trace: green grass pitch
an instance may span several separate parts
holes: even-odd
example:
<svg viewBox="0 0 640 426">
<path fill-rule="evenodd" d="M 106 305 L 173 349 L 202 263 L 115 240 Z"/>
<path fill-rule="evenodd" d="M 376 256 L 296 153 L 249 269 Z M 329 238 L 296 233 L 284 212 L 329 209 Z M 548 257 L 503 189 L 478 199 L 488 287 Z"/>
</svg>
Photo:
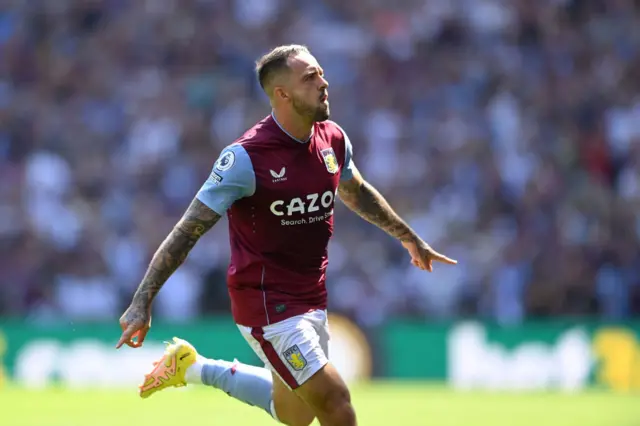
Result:
<svg viewBox="0 0 640 426">
<path fill-rule="evenodd" d="M 575 394 L 545 393 L 504 393 L 456 392 L 445 387 L 423 384 L 377 383 L 352 387 L 353 398 L 361 426 L 640 426 L 640 399 L 638 394 L 624 395 L 592 390 Z M 138 399 L 135 388 L 130 391 L 95 391 L 60 389 L 33 391 L 5 388 L 0 390 L 0 425 L 13 426 L 261 426 L 277 425 L 259 409 L 241 404 L 217 390 L 207 388 L 171 389 L 159 393 L 147 400 Z"/>
</svg>

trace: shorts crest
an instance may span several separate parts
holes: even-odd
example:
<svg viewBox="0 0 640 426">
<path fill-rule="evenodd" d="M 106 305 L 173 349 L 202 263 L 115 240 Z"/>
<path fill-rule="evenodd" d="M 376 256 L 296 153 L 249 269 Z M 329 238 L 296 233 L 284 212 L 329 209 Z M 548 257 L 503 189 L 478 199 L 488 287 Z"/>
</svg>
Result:
<svg viewBox="0 0 640 426">
<path fill-rule="evenodd" d="M 291 366 L 295 371 L 300 371 L 304 369 L 307 365 L 307 361 L 302 354 L 297 345 L 293 345 L 293 346 L 283 352 L 284 357 Z"/>
</svg>

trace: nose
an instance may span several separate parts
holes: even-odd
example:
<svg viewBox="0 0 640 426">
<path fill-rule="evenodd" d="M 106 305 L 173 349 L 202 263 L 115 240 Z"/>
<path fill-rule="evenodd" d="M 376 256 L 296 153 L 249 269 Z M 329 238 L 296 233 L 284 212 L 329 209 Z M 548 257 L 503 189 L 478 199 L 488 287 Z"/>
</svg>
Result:
<svg viewBox="0 0 640 426">
<path fill-rule="evenodd" d="M 321 90 L 324 90 L 329 87 L 329 83 L 328 82 L 325 78 L 321 76 L 321 84 L 320 86 Z"/>
</svg>

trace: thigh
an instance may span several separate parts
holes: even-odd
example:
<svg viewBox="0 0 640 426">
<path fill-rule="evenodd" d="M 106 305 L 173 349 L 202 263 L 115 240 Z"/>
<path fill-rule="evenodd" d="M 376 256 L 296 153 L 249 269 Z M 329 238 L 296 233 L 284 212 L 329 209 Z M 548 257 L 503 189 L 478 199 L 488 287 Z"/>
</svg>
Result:
<svg viewBox="0 0 640 426">
<path fill-rule="evenodd" d="M 346 383 L 332 364 L 328 363 L 319 371 L 315 374 L 306 382 L 295 390 L 295 393 L 310 406 L 314 414 L 322 424 L 333 424 L 337 418 L 345 420 L 345 424 L 355 424 L 355 415 L 351 401 L 350 393 Z"/>
<path fill-rule="evenodd" d="M 326 339 L 319 333 L 317 325 L 318 315 L 317 311 L 297 316 L 263 327 L 249 327 L 239 326 L 240 331 L 255 352 L 270 370 L 278 376 L 288 389 L 294 390 L 303 384 L 317 372 L 321 370 L 328 362 L 327 355 L 323 347 Z"/>
<path fill-rule="evenodd" d="M 277 418 L 282 423 L 289 425 L 310 425 L 315 416 L 310 406 L 305 402 L 280 379 L 278 375 L 272 372 L 273 378 L 273 401 Z"/>
</svg>

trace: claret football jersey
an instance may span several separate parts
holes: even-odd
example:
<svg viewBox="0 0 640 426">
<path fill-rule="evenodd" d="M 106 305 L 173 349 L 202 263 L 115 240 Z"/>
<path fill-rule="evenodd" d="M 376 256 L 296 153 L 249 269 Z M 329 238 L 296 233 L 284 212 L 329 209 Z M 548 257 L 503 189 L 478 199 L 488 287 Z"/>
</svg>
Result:
<svg viewBox="0 0 640 426">
<path fill-rule="evenodd" d="M 325 309 L 327 302 L 325 280 L 328 261 L 328 244 L 333 232 L 333 212 L 339 182 L 353 178 L 352 148 L 347 134 L 333 121 L 315 122 L 310 138 L 305 141 L 295 139 L 280 126 L 273 115 L 269 115 L 221 152 L 213 167 L 211 174 L 197 194 L 199 200 L 217 213 L 228 217 L 231 257 L 227 275 L 227 282 L 234 319 L 239 324 L 252 327 L 261 327 L 313 309 Z"/>
</svg>

